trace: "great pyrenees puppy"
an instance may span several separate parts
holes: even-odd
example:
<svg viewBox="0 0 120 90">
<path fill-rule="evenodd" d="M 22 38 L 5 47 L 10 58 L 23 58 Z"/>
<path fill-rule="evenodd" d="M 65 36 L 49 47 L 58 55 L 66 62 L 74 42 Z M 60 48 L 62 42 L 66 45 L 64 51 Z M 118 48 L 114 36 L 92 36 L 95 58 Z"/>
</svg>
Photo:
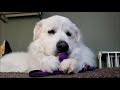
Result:
<svg viewBox="0 0 120 90">
<path fill-rule="evenodd" d="M 83 43 L 82 36 L 80 31 L 75 24 L 74 24 L 67 18 L 62 16 L 56 15 L 45 19 L 44 19 L 38 22 L 37 23 L 34 29 L 33 34 L 33 40 L 30 44 L 27 52 L 15 52 L 8 54 L 7 54 L 1 58 L 0 62 L 0 72 L 28 72 L 32 70 L 40 70 L 44 71 L 51 72 L 51 73 L 56 70 L 60 70 L 64 72 L 65 73 L 69 73 L 74 72 L 72 73 L 77 73 L 82 69 L 85 64 L 94 65 L 96 66 L 96 63 L 94 55 L 92 51 Z M 61 63 L 58 59 L 58 54 L 64 52 L 68 53 L 68 59 L 64 59 Z"/>
</svg>

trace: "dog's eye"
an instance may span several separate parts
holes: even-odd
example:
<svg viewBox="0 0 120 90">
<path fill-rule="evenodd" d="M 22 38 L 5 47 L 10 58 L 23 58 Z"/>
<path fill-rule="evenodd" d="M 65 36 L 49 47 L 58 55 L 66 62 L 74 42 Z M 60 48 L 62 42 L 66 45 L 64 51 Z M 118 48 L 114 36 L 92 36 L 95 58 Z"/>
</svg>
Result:
<svg viewBox="0 0 120 90">
<path fill-rule="evenodd" d="M 49 29 L 48 34 L 55 34 L 55 31 L 54 30 L 50 30 Z"/>
<path fill-rule="evenodd" d="M 66 32 L 67 37 L 68 36 L 71 36 L 71 33 L 70 32 Z"/>
</svg>

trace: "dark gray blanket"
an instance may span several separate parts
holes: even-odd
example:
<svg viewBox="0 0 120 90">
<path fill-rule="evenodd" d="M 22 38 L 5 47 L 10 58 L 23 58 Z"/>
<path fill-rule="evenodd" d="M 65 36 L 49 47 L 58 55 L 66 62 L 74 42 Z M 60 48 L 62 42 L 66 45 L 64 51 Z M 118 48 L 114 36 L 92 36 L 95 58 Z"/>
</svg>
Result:
<svg viewBox="0 0 120 90">
<path fill-rule="evenodd" d="M 87 71 L 82 73 L 67 75 L 68 74 L 62 75 L 54 75 L 43 77 L 37 77 L 40 78 L 120 78 L 120 68 L 106 68 L 102 69 L 98 69 L 91 71 Z M 17 72 L 19 73 L 13 72 L 8 73 L 4 72 L 0 72 L 0 78 L 32 78 L 28 76 L 30 75 L 27 73 L 21 73 Z"/>
</svg>

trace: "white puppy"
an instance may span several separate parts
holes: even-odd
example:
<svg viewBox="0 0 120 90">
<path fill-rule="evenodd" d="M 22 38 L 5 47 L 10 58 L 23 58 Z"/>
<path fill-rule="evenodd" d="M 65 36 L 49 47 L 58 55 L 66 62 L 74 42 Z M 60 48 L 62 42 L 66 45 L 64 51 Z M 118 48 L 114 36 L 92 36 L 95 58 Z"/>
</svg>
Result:
<svg viewBox="0 0 120 90">
<path fill-rule="evenodd" d="M 69 72 L 77 73 L 82 69 L 84 64 L 95 65 L 96 65 L 96 61 L 95 60 L 94 55 L 91 50 L 87 47 L 85 45 L 82 40 L 82 37 L 80 31 L 68 18 L 61 16 L 56 15 L 45 19 L 44 19 L 37 23 L 34 29 L 34 32 L 33 41 L 30 45 L 28 49 L 28 52 L 17 52 L 9 54 L 6 55 L 1 58 L 0 68 L 0 72 L 28 72 L 32 70 L 40 70 L 45 71 L 52 72 L 59 69 L 60 70 L 66 73 L 71 73 Z M 63 60 L 60 64 L 60 62 L 58 59 L 58 53 L 62 53 L 63 52 L 67 52 L 69 56 L 68 55 L 68 59 Z"/>
</svg>

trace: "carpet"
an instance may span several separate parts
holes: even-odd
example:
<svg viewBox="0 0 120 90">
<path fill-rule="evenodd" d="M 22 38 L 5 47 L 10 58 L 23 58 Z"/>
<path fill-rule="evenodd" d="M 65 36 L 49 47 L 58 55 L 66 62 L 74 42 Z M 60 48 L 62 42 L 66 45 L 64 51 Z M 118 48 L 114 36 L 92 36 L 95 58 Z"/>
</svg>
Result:
<svg viewBox="0 0 120 90">
<path fill-rule="evenodd" d="M 111 68 L 97 69 L 92 71 L 88 71 L 76 74 L 72 74 L 68 75 L 69 74 L 59 75 L 54 75 L 42 77 L 29 77 L 29 74 L 27 73 L 13 72 L 8 72 L 10 73 L 4 72 L 0 72 L 0 78 L 120 78 L 120 67 L 118 68 Z"/>
</svg>

